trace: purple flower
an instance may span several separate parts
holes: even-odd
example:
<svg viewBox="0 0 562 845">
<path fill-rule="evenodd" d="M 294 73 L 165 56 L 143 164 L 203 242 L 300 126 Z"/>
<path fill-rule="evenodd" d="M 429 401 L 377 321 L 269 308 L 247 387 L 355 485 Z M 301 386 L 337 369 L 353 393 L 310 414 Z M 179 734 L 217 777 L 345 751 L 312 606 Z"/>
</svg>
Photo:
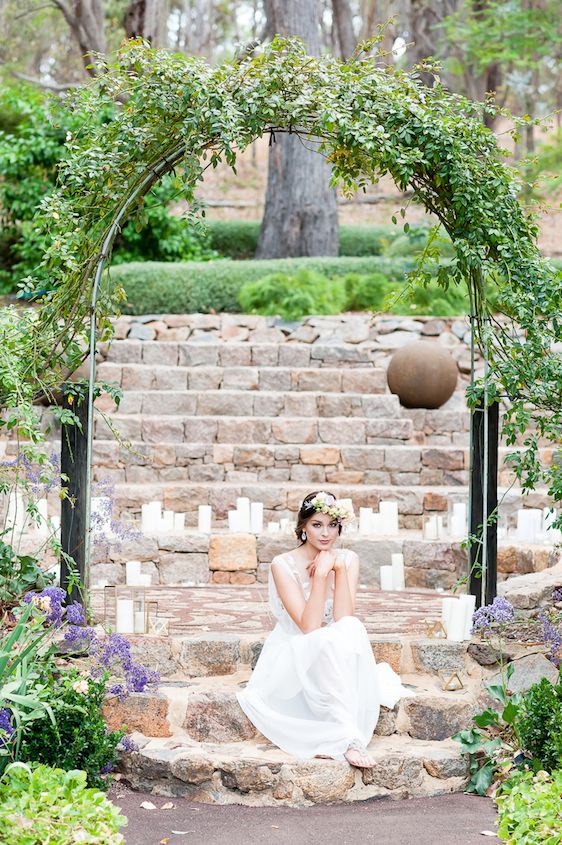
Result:
<svg viewBox="0 0 562 845">
<path fill-rule="evenodd" d="M 474 632 L 478 630 L 487 631 L 493 626 L 501 626 L 514 620 L 514 610 L 513 606 L 508 600 L 503 597 L 498 596 L 493 600 L 492 604 L 484 606 L 475 611 L 473 615 L 473 620 L 472 631 Z"/>
<path fill-rule="evenodd" d="M 139 747 L 129 736 L 124 735 L 116 747 L 120 751 L 128 753 L 138 751 Z"/>
<path fill-rule="evenodd" d="M 24 601 L 28 604 L 32 602 L 46 615 L 45 622 L 59 628 L 62 623 L 62 617 L 63 611 L 62 606 L 62 602 L 65 596 L 65 591 L 58 587 L 48 587 L 38 593 L 28 592 L 24 597 Z"/>
<path fill-rule="evenodd" d="M 555 588 L 552 594 L 552 599 L 553 603 L 562 602 L 562 587 L 557 587 L 559 588 Z"/>
<path fill-rule="evenodd" d="M 121 701 L 125 700 L 127 696 L 127 691 L 125 687 L 122 683 L 117 683 L 109 687 L 108 693 L 111 695 L 117 696 Z"/>
<path fill-rule="evenodd" d="M 74 625 L 70 624 L 65 630 L 63 639 L 66 644 L 69 644 L 82 651 L 89 649 L 96 636 L 95 632 L 93 628 Z"/>
<path fill-rule="evenodd" d="M 99 774 L 107 774 L 111 773 L 114 769 L 114 764 L 112 763 L 107 763 L 99 770 Z"/>
<path fill-rule="evenodd" d="M 151 685 L 158 683 L 160 677 L 158 673 L 145 667 L 140 664 L 131 663 L 126 671 L 125 676 L 126 681 L 129 692 L 143 692 Z"/>
<path fill-rule="evenodd" d="M 66 607 L 66 621 L 74 626 L 82 625 L 85 623 L 86 619 L 84 611 L 81 605 L 77 602 L 74 602 Z"/>
<path fill-rule="evenodd" d="M 8 743 L 7 742 L 12 736 L 15 730 L 11 721 L 11 711 L 7 708 L 0 708 L 0 749 L 5 747 Z"/>
<path fill-rule="evenodd" d="M 549 658 L 553 664 L 560 667 L 562 651 L 562 631 L 560 627 L 555 625 L 548 616 L 544 610 L 539 616 L 543 624 L 542 636 L 545 643 L 550 646 L 550 651 Z"/>
</svg>

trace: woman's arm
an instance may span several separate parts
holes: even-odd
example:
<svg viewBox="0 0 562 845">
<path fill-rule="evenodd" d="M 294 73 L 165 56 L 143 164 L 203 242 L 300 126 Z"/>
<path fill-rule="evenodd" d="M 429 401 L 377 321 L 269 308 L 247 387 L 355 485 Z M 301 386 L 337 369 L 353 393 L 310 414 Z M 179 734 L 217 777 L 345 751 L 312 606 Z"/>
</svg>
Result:
<svg viewBox="0 0 562 845">
<path fill-rule="evenodd" d="M 339 621 L 342 617 L 354 615 L 356 594 L 358 582 L 359 568 L 359 562 L 357 554 L 353 552 L 348 552 L 351 558 L 348 567 L 343 561 L 339 560 L 334 566 L 335 577 L 334 590 L 334 599 L 333 616 L 335 621 Z"/>
<path fill-rule="evenodd" d="M 325 559 L 322 564 L 316 566 L 312 580 L 311 592 L 308 600 L 305 599 L 301 589 L 284 566 L 275 560 L 272 564 L 272 573 L 280 600 L 294 622 L 305 634 L 322 627 L 329 571 L 333 566 L 333 560 Z"/>
</svg>

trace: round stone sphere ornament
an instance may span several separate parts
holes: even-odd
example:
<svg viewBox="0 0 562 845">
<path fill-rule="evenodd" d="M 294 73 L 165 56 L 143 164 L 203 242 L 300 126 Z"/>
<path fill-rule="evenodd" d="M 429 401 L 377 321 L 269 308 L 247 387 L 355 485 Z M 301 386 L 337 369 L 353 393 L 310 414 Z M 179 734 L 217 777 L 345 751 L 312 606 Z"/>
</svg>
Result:
<svg viewBox="0 0 562 845">
<path fill-rule="evenodd" d="M 399 349 L 393 354 L 387 370 L 387 380 L 390 391 L 398 396 L 402 405 L 407 408 L 415 408 L 436 409 L 442 406 L 452 395 L 457 384 L 458 372 L 457 364 L 448 351 L 436 343 L 425 341 L 415 341 Z"/>
</svg>

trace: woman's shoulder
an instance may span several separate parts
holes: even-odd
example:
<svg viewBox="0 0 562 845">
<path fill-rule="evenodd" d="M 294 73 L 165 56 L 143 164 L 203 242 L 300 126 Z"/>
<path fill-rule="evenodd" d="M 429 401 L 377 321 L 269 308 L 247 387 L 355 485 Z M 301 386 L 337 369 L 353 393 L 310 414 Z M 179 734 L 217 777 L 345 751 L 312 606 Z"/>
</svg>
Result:
<svg viewBox="0 0 562 845">
<path fill-rule="evenodd" d="M 344 549 L 339 551 L 341 555 L 346 566 L 348 566 L 352 563 L 358 563 L 359 559 L 357 553 L 350 549 Z"/>
<path fill-rule="evenodd" d="M 279 554 L 274 557 L 271 562 L 271 570 L 276 569 L 277 570 L 281 569 L 290 572 L 293 576 L 297 571 L 297 564 L 292 551 L 288 551 Z"/>
</svg>

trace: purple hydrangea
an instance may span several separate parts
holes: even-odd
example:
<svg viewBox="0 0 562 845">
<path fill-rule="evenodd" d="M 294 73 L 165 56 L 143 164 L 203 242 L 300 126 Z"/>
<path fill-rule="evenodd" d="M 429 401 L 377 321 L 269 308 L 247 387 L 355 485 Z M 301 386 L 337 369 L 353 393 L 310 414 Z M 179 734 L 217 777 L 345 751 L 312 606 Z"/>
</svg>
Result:
<svg viewBox="0 0 562 845">
<path fill-rule="evenodd" d="M 514 610 L 513 606 L 508 600 L 503 597 L 498 596 L 493 600 L 492 604 L 484 606 L 475 611 L 472 621 L 473 621 L 472 630 L 474 632 L 480 630 L 485 632 L 496 626 L 501 626 L 514 620 Z"/>
<path fill-rule="evenodd" d="M 84 610 L 78 602 L 74 602 L 66 607 L 66 621 L 73 626 L 79 626 L 84 624 L 86 620 Z"/>
<path fill-rule="evenodd" d="M 14 733 L 14 728 L 11 719 L 11 711 L 7 708 L 0 708 L 0 748 L 4 748 Z"/>
<path fill-rule="evenodd" d="M 65 596 L 65 591 L 58 587 L 48 587 L 38 593 L 29 592 L 25 595 L 24 600 L 27 604 L 34 602 L 46 615 L 45 622 L 59 628 L 62 623 L 63 610 L 62 603 Z"/>
</svg>

